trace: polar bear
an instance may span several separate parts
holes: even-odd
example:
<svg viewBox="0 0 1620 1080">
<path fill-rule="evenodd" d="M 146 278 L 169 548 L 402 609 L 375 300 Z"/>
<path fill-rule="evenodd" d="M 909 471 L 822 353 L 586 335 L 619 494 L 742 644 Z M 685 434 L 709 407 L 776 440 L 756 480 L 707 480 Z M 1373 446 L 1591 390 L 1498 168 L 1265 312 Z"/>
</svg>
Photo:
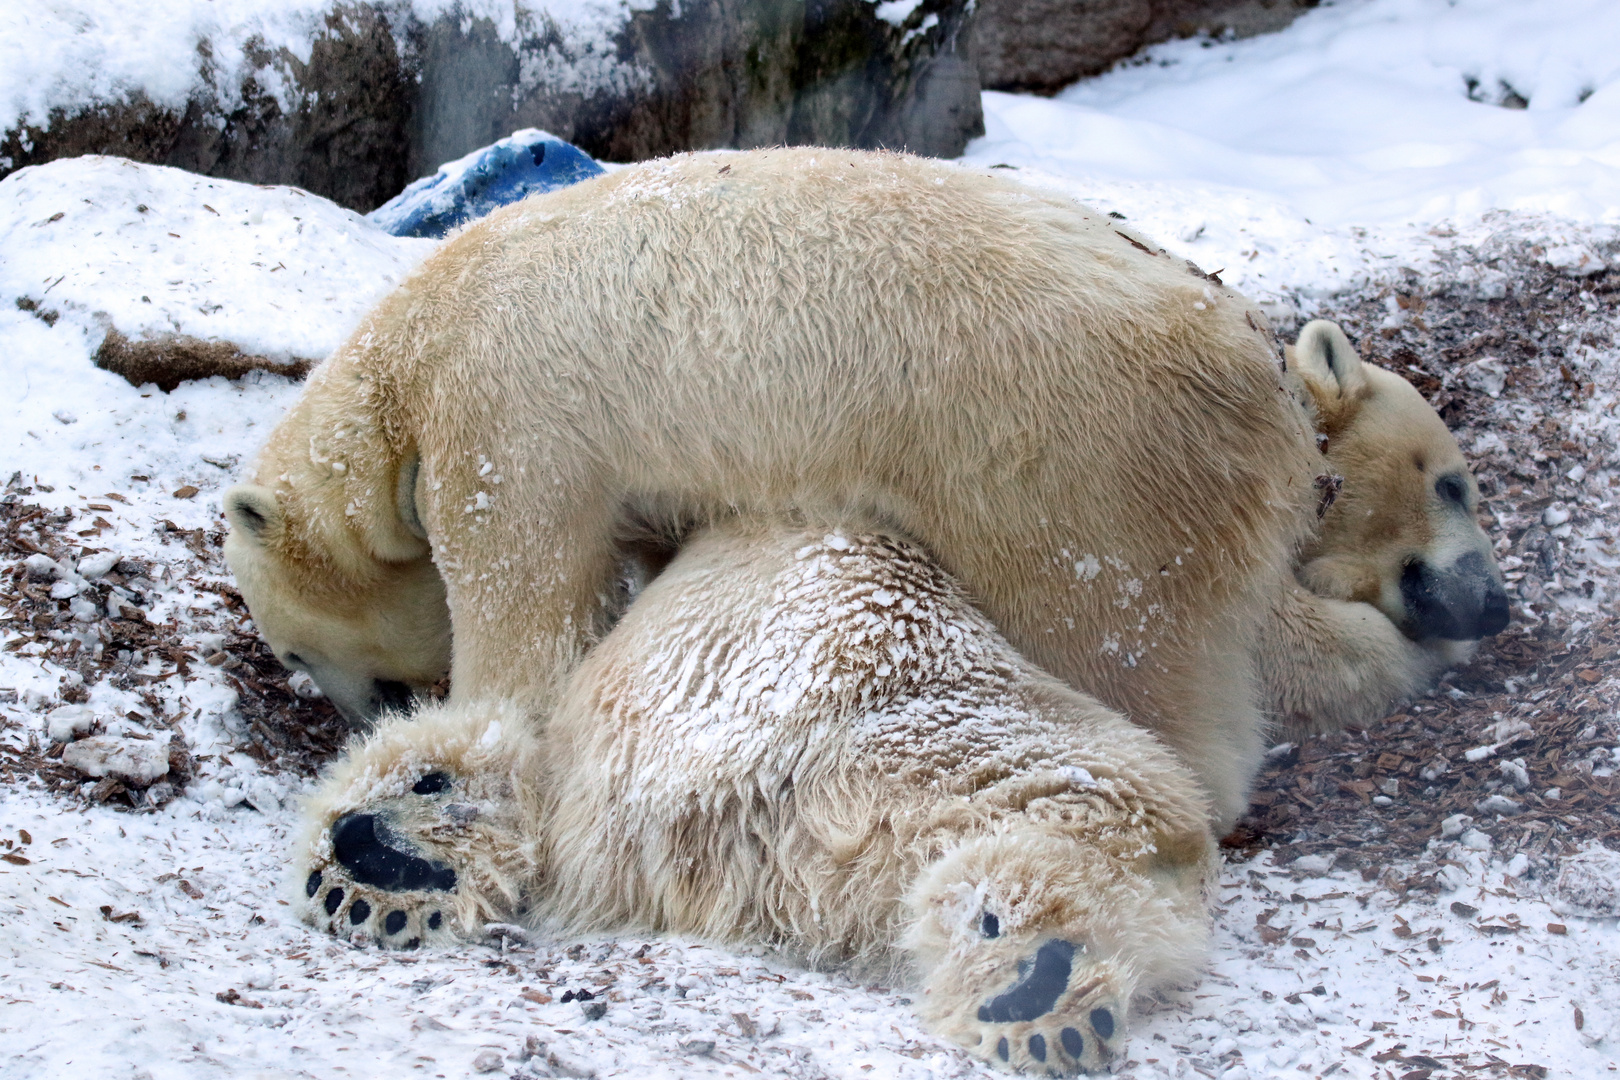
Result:
<svg viewBox="0 0 1620 1080">
<path fill-rule="evenodd" d="M 450 240 L 321 367 L 260 456 L 254 482 L 229 491 L 227 555 L 262 635 L 288 666 L 305 670 L 356 723 L 451 674 L 454 699 L 522 700 L 542 720 L 578 659 L 624 602 L 615 573 L 627 536 L 670 539 L 713 514 L 861 513 L 920 544 L 962 583 L 1014 647 L 1046 670 L 1154 730 L 1193 767 L 1225 825 L 1241 813 L 1263 742 L 1264 696 L 1342 722 L 1341 685 L 1398 697 L 1444 666 L 1432 644 L 1409 640 L 1360 594 L 1324 597 L 1296 584 L 1292 560 L 1317 528 L 1317 478 L 1333 470 L 1316 445 L 1305 391 L 1278 369 L 1276 343 L 1257 307 L 1104 215 L 1013 181 L 903 155 L 799 149 L 683 156 L 636 166 L 500 210 Z"/>
<path fill-rule="evenodd" d="M 1340 327 L 1321 320 L 1306 324 L 1285 360 L 1311 413 L 1335 488 L 1318 531 L 1299 554 L 1296 570 L 1262 627 L 1255 654 L 1266 703 L 1294 736 L 1377 719 L 1397 701 L 1429 688 L 1443 671 L 1471 658 L 1474 642 L 1503 630 L 1509 621 L 1509 602 L 1490 540 L 1477 519 L 1481 496 L 1457 443 L 1433 409 L 1403 377 L 1363 363 Z"/>
<path fill-rule="evenodd" d="M 1217 865 L 1207 803 L 1189 770 L 1151 734 L 1044 673 L 1014 651 L 924 550 L 867 522 L 828 526 L 732 518 L 697 533 L 576 671 L 543 731 L 515 707 L 482 701 L 427 705 L 413 718 L 390 715 L 326 777 L 308 807 L 294 862 L 300 914 L 315 925 L 401 948 L 482 932 L 484 921 L 520 919 L 562 935 L 634 931 L 681 933 L 717 942 L 772 944 L 812 963 L 846 963 L 915 981 L 928 1025 L 994 1065 L 1063 1073 L 1101 1068 L 1122 1044 L 1132 993 L 1197 972 L 1208 940 L 1207 888 Z"/>
</svg>

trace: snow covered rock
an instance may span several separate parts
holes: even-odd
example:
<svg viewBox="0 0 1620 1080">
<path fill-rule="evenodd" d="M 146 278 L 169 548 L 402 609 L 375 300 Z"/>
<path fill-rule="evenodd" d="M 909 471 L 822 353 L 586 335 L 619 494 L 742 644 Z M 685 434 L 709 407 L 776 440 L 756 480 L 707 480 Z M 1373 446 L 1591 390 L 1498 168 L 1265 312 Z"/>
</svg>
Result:
<svg viewBox="0 0 1620 1080">
<path fill-rule="evenodd" d="M 0 183 L 0 302 L 17 304 L 58 330 L 58 320 L 102 341 L 96 362 L 139 385 L 151 381 L 168 390 L 183 380 L 219 375 L 236 378 L 254 367 L 296 376 L 336 346 L 376 299 L 400 281 L 432 247 L 431 241 L 395 238 L 350 210 L 293 188 L 236 183 L 116 158 L 89 156 L 18 170 Z"/>
<path fill-rule="evenodd" d="M 440 238 L 454 227 L 483 216 L 498 207 L 534 194 L 554 190 L 603 173 L 602 167 L 571 144 L 539 129 L 525 129 L 440 167 L 436 173 L 412 183 L 404 191 L 366 216 L 370 221 L 396 236 Z"/>
<path fill-rule="evenodd" d="M 1564 860 L 1554 886 L 1555 910 L 1570 914 L 1592 917 L 1620 917 L 1620 853 L 1598 846 Z"/>
<path fill-rule="evenodd" d="M 639 160 L 690 148 L 789 144 L 905 147 L 924 154 L 953 157 L 983 128 L 976 70 L 964 39 L 972 0 L 826 0 L 816 3 L 746 0 L 733 4 L 662 4 L 589 0 L 368 0 L 341 4 L 334 0 L 178 0 L 157 6 L 64 0 L 50 5 L 0 5 L 0 172 L 71 156 L 106 152 L 238 179 L 298 185 L 361 211 L 376 207 L 414 178 L 522 127 L 544 127 L 608 160 Z"/>
<path fill-rule="evenodd" d="M 1494 399 L 1499 397 L 1505 387 L 1508 372 L 1506 366 L 1501 360 L 1491 357 L 1486 357 L 1469 364 L 1460 369 L 1459 376 L 1465 385 Z"/>
<path fill-rule="evenodd" d="M 95 720 L 95 712 L 89 708 L 81 705 L 66 705 L 51 711 L 47 716 L 47 732 L 52 742 L 67 743 L 90 730 Z"/>
<path fill-rule="evenodd" d="M 166 733 L 148 740 L 111 735 L 95 736 L 72 743 L 64 749 L 63 762 L 90 777 L 111 777 L 141 785 L 149 784 L 167 774 L 169 767 L 169 739 Z"/>
</svg>

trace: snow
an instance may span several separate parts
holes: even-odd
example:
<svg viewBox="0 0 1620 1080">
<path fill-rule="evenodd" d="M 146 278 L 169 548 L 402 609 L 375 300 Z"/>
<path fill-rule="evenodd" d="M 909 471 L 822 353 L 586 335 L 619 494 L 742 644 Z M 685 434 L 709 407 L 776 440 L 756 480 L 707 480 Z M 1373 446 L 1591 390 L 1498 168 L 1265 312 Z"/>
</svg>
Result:
<svg viewBox="0 0 1620 1080">
<path fill-rule="evenodd" d="M 1054 101 L 1000 94 L 986 95 L 987 135 L 969 148 L 970 161 L 1007 162 L 1108 182 L 1193 185 L 1219 195 L 1241 192 L 1324 225 L 1373 227 L 1480 214 L 1489 208 L 1550 213 L 1581 221 L 1620 222 L 1620 23 L 1609 0 L 1546 0 L 1531 6 L 1513 0 L 1370 0 L 1322 6 L 1280 33 L 1239 41 L 1184 40 L 1154 47 L 1131 64 L 1062 92 Z M 1528 98 L 1529 108 L 1513 109 L 1470 99 L 1470 81 L 1487 100 L 1503 85 Z"/>
<path fill-rule="evenodd" d="M 0 961 L 0 1077 L 465 1076 L 484 1068 L 530 1075 L 922 1077 L 991 1076 L 917 1025 L 904 993 L 679 941 L 527 942 L 508 933 L 441 953 L 389 954 L 330 939 L 289 920 L 275 894 L 306 777 L 248 753 L 248 724 L 226 668 L 198 661 L 185 678 L 135 650 L 79 704 L 66 700 L 80 676 L 1 624 L 0 687 Z M 1387 296 L 1375 313 L 1393 335 L 1412 325 L 1407 279 L 1505 297 L 1518 282 L 1473 252 L 1519 249 L 1572 282 L 1620 265 L 1620 10 L 1602 0 L 1364 0 L 1313 9 L 1284 32 L 1243 42 L 1175 42 L 1052 100 L 985 94 L 988 133 L 964 160 L 1084 197 L 1259 298 L 1285 325 L 1345 299 Z M 199 657 L 223 657 L 226 639 L 252 626 L 207 587 L 228 581 L 208 536 L 221 528 L 219 501 L 299 389 L 275 373 L 137 389 L 91 363 L 105 330 L 224 337 L 268 358 L 322 357 L 433 244 L 389 237 L 363 219 L 308 195 L 94 158 L 19 171 L 0 183 L 0 484 L 15 471 L 43 508 L 74 513 L 67 556 L 2 556 L 43 588 L 62 588 L 75 617 L 55 632 L 96 650 L 94 597 L 137 607 Z M 1578 1078 L 1613 1074 L 1620 1032 L 1620 938 L 1616 856 L 1598 847 L 1564 863 L 1555 881 L 1521 853 L 1500 857 L 1486 809 L 1434 820 L 1426 851 L 1372 879 L 1326 855 L 1229 863 L 1219 884 L 1213 961 L 1202 982 L 1140 1001 L 1120 1075 L 1141 1080 L 1294 1076 L 1508 1075 L 1509 1066 L 1538 1065 Z M 41 120 L 52 105 L 144 91 L 172 104 L 192 85 L 196 40 L 208 35 L 225 70 L 252 34 L 304 56 L 324 5 L 256 0 L 108 6 L 80 0 L 0 10 L 0 114 Z M 161 807 L 130 814 L 30 782 L 22 757 L 89 732 L 118 751 L 172 737 L 190 752 L 193 780 Z M 1569 492 L 1532 512 L 1580 551 L 1596 590 L 1519 594 L 1527 607 L 1592 619 L 1613 608 L 1613 465 L 1595 456 L 1565 471 Z M 1595 331 L 1614 296 L 1583 294 L 1592 322 L 1572 325 L 1562 419 L 1571 435 L 1614 450 L 1620 347 Z M 1530 426 L 1545 417 L 1514 397 L 1506 353 L 1470 361 L 1455 377 Z M 1518 716 L 1474 737 L 1509 803 L 1531 799 L 1512 771 Z M 485 0 L 462 6 L 516 35 L 518 9 Z M 1389 888 L 1388 874 L 1433 876 L 1442 891 L 1432 898 Z M 561 995 L 583 987 L 606 991 L 600 1021 Z M 1500 458 L 1508 445 L 1492 430 L 1464 449 Z M 1613 753 L 1583 762 L 1594 776 L 1613 772 Z M 1532 563 L 1504 558 L 1516 587 Z M 586 18 L 610 5 L 551 6 Z M 1505 83 L 1529 106 L 1502 108 Z"/>
<path fill-rule="evenodd" d="M 248 185 L 110 157 L 81 157 L 19 171 L 1 182 L 0 231 L 12 244 L 0 266 L 0 296 L 32 299 L 90 334 L 114 326 L 130 338 L 170 333 L 234 341 L 245 351 L 284 360 L 325 357 L 380 296 L 399 283 L 436 244 L 431 240 L 396 238 L 351 211 L 292 187 Z M 299 253 L 290 266 L 284 259 L 291 251 Z"/>
</svg>

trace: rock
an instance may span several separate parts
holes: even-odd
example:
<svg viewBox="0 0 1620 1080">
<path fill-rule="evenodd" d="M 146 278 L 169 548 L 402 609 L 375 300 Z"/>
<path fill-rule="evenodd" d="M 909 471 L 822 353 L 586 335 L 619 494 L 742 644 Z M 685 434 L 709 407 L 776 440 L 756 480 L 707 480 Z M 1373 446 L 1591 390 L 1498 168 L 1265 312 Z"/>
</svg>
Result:
<svg viewBox="0 0 1620 1080">
<path fill-rule="evenodd" d="M 1620 917 L 1620 853 L 1598 846 L 1563 860 L 1554 888 L 1554 909 L 1560 913 L 1594 917 Z"/>
<path fill-rule="evenodd" d="M 597 1021 L 602 1019 L 606 1014 L 608 1007 L 607 1003 L 602 1001 L 592 1001 L 582 1004 L 582 1013 L 585 1021 Z"/>
<path fill-rule="evenodd" d="M 1203 32 L 1246 37 L 1282 29 L 1318 0 L 979 0 L 973 28 L 975 50 L 982 87 L 990 89 L 1052 93 L 1081 78 L 1098 74 L 1150 44 Z"/>
<path fill-rule="evenodd" d="M 94 736 L 69 744 L 62 753 L 64 763 L 89 777 L 111 777 L 144 786 L 166 775 L 169 769 L 169 752 L 167 733 L 149 740 L 110 735 Z"/>
<path fill-rule="evenodd" d="M 526 129 L 439 167 L 435 174 L 413 182 L 405 190 L 366 217 L 395 236 L 441 237 L 454 227 L 483 216 L 498 207 L 534 194 L 554 190 L 603 173 L 602 167 L 576 147 L 538 129 Z"/>
<path fill-rule="evenodd" d="M 76 737 L 89 731 L 95 720 L 95 713 L 90 708 L 80 705 L 66 705 L 55 709 L 47 714 L 47 732 L 53 742 L 69 743 Z"/>
<path fill-rule="evenodd" d="M 477 1073 L 488 1073 L 500 1070 L 503 1066 L 503 1057 L 498 1051 L 491 1049 L 486 1049 L 479 1052 L 472 1061 L 472 1070 Z"/>
<path fill-rule="evenodd" d="M 874 6 L 871 0 L 689 0 L 676 4 L 547 8 L 518 3 L 501 25 L 453 8 L 425 23 L 410 5 L 374 2 L 331 6 L 303 48 L 266 44 L 288 34 L 264 32 L 252 19 L 220 26 L 197 23 L 195 50 L 175 51 L 175 62 L 196 67 L 185 102 L 167 99 L 159 88 L 130 87 L 117 101 L 76 101 L 0 132 L 0 178 L 20 167 L 83 154 L 108 154 L 251 182 L 293 184 L 363 212 L 381 205 L 412 180 L 522 128 L 544 128 L 601 160 L 637 160 L 689 149 L 804 144 L 902 148 L 926 155 L 955 156 L 983 130 L 978 77 L 967 38 L 972 0 L 902 0 Z M 28 76 L 56 86 L 79 54 L 71 48 L 38 56 Z"/>
</svg>

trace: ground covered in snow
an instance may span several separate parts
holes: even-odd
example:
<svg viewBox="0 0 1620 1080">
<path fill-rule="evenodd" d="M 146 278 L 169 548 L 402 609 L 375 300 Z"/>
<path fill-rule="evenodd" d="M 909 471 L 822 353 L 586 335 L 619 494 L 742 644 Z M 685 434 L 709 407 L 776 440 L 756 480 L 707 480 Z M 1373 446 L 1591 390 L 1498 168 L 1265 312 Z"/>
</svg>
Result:
<svg viewBox="0 0 1620 1080">
<path fill-rule="evenodd" d="M 1369 359 L 1403 373 L 1432 400 L 1474 461 L 1515 601 L 1513 626 L 1433 694 L 1364 731 L 1281 743 L 1268 760 L 1251 813 L 1227 847 L 1211 970 L 1199 984 L 1141 1001 L 1119 1074 L 1136 1078 L 1601 1076 L 1614 1072 L 1620 1035 L 1620 818 L 1617 814 L 1620 554 L 1620 17 L 1595 1 L 1371 0 L 1324 6 L 1281 34 L 1245 42 L 1175 43 L 1052 100 L 987 95 L 988 130 L 967 161 L 1076 193 L 1262 300 L 1285 329 L 1315 315 L 1340 319 Z M 380 1075 L 941 1077 L 987 1074 L 914 1023 L 904 992 L 676 941 L 545 942 L 497 928 L 485 942 L 442 953 L 388 954 L 319 936 L 284 915 L 281 860 L 299 792 L 344 736 L 329 706 L 259 644 L 220 557 L 219 497 L 296 394 L 301 361 L 318 359 L 432 244 L 393 238 L 319 198 L 89 159 L 19 172 L 0 183 L 0 382 L 9 392 L 0 444 L 0 982 L 0 1076 L 176 1077 Z M 230 340 L 257 370 L 159 388 L 121 378 L 109 330 L 133 342 Z M 120 754 L 153 782 L 83 773 Z"/>
</svg>

